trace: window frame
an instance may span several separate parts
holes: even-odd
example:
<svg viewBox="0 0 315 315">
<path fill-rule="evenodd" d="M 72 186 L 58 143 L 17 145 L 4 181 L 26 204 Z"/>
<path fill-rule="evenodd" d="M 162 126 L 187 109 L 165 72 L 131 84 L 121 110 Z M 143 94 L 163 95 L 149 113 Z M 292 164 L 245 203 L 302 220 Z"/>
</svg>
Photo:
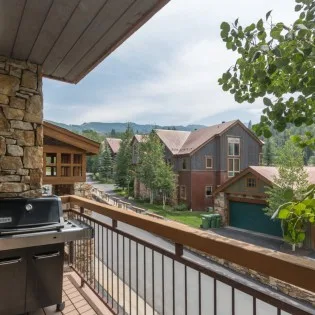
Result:
<svg viewBox="0 0 315 315">
<path fill-rule="evenodd" d="M 240 173 L 240 159 L 239 157 L 235 158 L 233 157 L 229 157 L 227 162 L 228 166 L 227 164 L 227 169 L 228 177 L 230 178 L 235 176 L 235 175 Z M 237 159 L 239 164 L 238 167 L 238 171 L 235 171 L 235 162 Z M 230 165 L 229 161 L 232 160 L 233 162 L 232 161 L 233 166 L 233 170 L 230 170 Z M 232 173 L 232 175 L 229 174 Z"/>
<path fill-rule="evenodd" d="M 257 186 L 257 179 L 254 177 L 247 177 L 246 180 L 246 188 L 253 189 L 255 189 Z M 249 186 L 249 180 L 253 180 L 255 185 L 253 186 Z"/>
<path fill-rule="evenodd" d="M 186 200 L 187 198 L 187 190 L 186 185 L 180 185 L 180 196 L 179 196 L 181 200 Z M 185 195 L 183 197 L 182 194 L 182 188 L 184 188 Z"/>
<path fill-rule="evenodd" d="M 211 185 L 206 185 L 205 188 L 205 197 L 207 198 L 211 198 L 213 195 L 213 186 Z M 211 188 L 211 194 L 209 195 L 207 195 L 207 188 L 211 187 L 209 188 Z"/>
<path fill-rule="evenodd" d="M 228 136 L 227 139 L 227 153 L 228 157 L 240 157 L 241 155 L 241 141 L 240 137 L 234 137 Z M 234 145 L 233 148 L 233 154 L 230 154 L 230 144 L 232 144 Z M 235 151 L 235 145 L 239 145 L 238 146 L 238 153 L 236 156 Z M 236 139 L 240 142 L 231 142 L 229 141 L 233 139 L 234 140 Z"/>
<path fill-rule="evenodd" d="M 206 155 L 205 158 L 205 169 L 213 169 L 213 157 L 208 155 Z M 207 163 L 209 159 L 210 161 L 211 159 L 211 167 L 206 166 L 209 164 Z"/>
</svg>

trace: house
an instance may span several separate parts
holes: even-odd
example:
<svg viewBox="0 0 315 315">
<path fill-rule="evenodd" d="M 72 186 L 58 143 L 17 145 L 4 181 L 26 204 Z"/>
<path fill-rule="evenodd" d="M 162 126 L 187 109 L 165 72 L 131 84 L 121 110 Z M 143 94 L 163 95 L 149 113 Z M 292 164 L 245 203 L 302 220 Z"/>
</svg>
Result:
<svg viewBox="0 0 315 315">
<path fill-rule="evenodd" d="M 110 150 L 112 158 L 114 159 L 116 156 L 119 150 L 120 146 L 122 140 L 117 138 L 105 138 L 104 145 L 104 147 L 108 146 Z"/>
<path fill-rule="evenodd" d="M 82 136 L 48 122 L 44 120 L 43 129 L 44 136 L 43 157 L 43 185 L 52 185 L 52 192 L 59 195 L 70 194 L 74 192 L 74 184 L 80 182 L 86 182 L 86 156 L 99 154 L 99 150 L 100 144 Z"/>
<path fill-rule="evenodd" d="M 208 207 L 213 206 L 213 193 L 217 187 L 221 185 L 230 178 L 235 176 L 250 165 L 259 165 L 262 146 L 262 142 L 256 137 L 254 133 L 238 120 L 234 120 L 193 131 L 162 130 L 158 129 L 154 131 L 165 146 L 165 159 L 173 165 L 174 172 L 178 175 L 178 188 L 177 195 L 178 203 L 184 203 L 190 208 L 194 210 L 204 210 Z M 133 150 L 133 162 L 136 163 L 137 145 L 143 139 L 139 139 L 135 136 L 132 142 Z M 136 189 L 136 196 L 140 193 Z"/>
<path fill-rule="evenodd" d="M 276 167 L 262 166 L 250 166 L 233 178 L 229 179 L 214 192 L 214 207 L 216 212 L 220 213 L 223 218 L 224 224 L 237 228 L 275 236 L 282 236 L 282 232 L 279 221 L 272 221 L 263 211 L 267 204 L 266 197 L 266 190 L 274 185 L 274 180 L 278 175 L 278 171 Z M 315 167 L 304 167 L 308 175 L 308 180 L 310 184 L 315 184 Z M 313 248 L 315 245 L 315 231 L 313 231 Z"/>
</svg>

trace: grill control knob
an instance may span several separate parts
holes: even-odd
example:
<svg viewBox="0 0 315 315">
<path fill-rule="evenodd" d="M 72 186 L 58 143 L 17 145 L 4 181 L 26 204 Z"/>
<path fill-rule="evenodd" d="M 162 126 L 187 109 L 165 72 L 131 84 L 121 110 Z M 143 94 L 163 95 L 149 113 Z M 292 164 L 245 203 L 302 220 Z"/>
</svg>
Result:
<svg viewBox="0 0 315 315">
<path fill-rule="evenodd" d="M 28 211 L 28 212 L 32 210 L 33 208 L 34 207 L 30 204 L 27 204 L 25 207 L 26 211 Z"/>
</svg>

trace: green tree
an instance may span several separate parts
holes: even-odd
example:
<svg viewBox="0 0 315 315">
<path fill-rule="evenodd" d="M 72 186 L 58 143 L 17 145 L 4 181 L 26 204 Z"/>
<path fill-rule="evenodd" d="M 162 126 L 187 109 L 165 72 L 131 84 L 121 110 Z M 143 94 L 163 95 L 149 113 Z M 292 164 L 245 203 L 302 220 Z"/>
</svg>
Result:
<svg viewBox="0 0 315 315">
<path fill-rule="evenodd" d="M 158 189 L 162 194 L 163 209 L 165 209 L 167 199 L 172 197 L 175 190 L 175 182 L 174 173 L 172 169 L 172 166 L 168 165 L 164 160 L 162 160 L 157 170 L 157 187 Z"/>
<path fill-rule="evenodd" d="M 174 187 L 174 175 L 172 170 L 166 163 L 164 159 L 164 149 L 162 144 L 155 132 L 151 132 L 144 141 L 140 143 L 139 148 L 139 162 L 137 169 L 137 174 L 138 178 L 150 191 L 150 203 L 153 204 L 155 195 L 158 191 L 162 193 L 163 202 L 164 208 L 167 198 L 172 194 Z"/>
<path fill-rule="evenodd" d="M 315 166 L 315 156 L 314 155 L 310 157 L 308 161 L 308 166 Z"/>
<path fill-rule="evenodd" d="M 238 103 L 246 102 L 253 103 L 257 98 L 262 98 L 265 106 L 259 124 L 253 127 L 258 136 L 263 135 L 267 138 L 271 136 L 270 126 L 279 131 L 284 131 L 288 123 L 299 127 L 303 124 L 310 125 L 315 124 L 315 2 L 311 0 L 296 0 L 295 11 L 300 12 L 299 18 L 290 25 L 281 22 L 275 23 L 272 19 L 270 11 L 266 14 L 266 18 L 245 27 L 240 25 L 238 19 L 233 23 L 222 22 L 221 27 L 221 36 L 226 45 L 227 49 L 236 51 L 239 55 L 234 65 L 229 68 L 218 81 L 224 91 L 230 91 Z M 309 145 L 315 146 L 315 138 L 307 132 L 304 137 L 295 137 L 294 140 L 304 146 Z M 271 99 L 266 95 L 272 95 Z"/>
<path fill-rule="evenodd" d="M 273 143 L 271 139 L 266 139 L 265 143 L 263 147 L 263 165 L 268 166 L 272 166 L 274 163 L 274 147 Z"/>
<path fill-rule="evenodd" d="M 113 163 L 110 150 L 108 146 L 106 144 L 104 151 L 100 154 L 99 163 L 99 172 L 101 179 L 105 179 L 107 181 L 112 178 L 113 170 Z"/>
<path fill-rule="evenodd" d="M 302 149 L 289 140 L 287 141 L 283 147 L 277 150 L 277 155 L 275 159 L 275 163 L 278 170 L 278 175 L 274 179 L 274 185 L 266 191 L 268 206 L 266 209 L 266 214 L 272 216 L 282 204 L 289 202 L 293 198 L 301 198 L 306 191 L 308 186 L 308 175 L 304 169 L 304 154 Z"/>
<path fill-rule="evenodd" d="M 133 131 L 129 124 L 128 124 L 127 128 L 123 135 L 119 150 L 116 157 L 115 178 L 116 184 L 123 189 L 127 188 L 129 196 L 130 190 L 130 185 L 134 177 L 132 162 L 132 150 L 131 143 L 133 135 Z"/>
</svg>

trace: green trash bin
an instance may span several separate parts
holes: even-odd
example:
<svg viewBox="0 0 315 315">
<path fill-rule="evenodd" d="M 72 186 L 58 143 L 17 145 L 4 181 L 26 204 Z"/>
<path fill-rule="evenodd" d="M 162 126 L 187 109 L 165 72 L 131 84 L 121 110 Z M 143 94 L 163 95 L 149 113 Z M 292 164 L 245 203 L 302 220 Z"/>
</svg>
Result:
<svg viewBox="0 0 315 315">
<path fill-rule="evenodd" d="M 211 228 L 215 228 L 216 226 L 216 214 L 212 214 L 211 217 Z"/>
<path fill-rule="evenodd" d="M 203 215 L 201 216 L 202 222 L 201 227 L 204 229 L 209 229 L 210 227 L 210 225 L 211 215 Z"/>
<path fill-rule="evenodd" d="M 216 219 L 216 227 L 219 228 L 221 227 L 221 215 L 217 214 Z"/>
</svg>

